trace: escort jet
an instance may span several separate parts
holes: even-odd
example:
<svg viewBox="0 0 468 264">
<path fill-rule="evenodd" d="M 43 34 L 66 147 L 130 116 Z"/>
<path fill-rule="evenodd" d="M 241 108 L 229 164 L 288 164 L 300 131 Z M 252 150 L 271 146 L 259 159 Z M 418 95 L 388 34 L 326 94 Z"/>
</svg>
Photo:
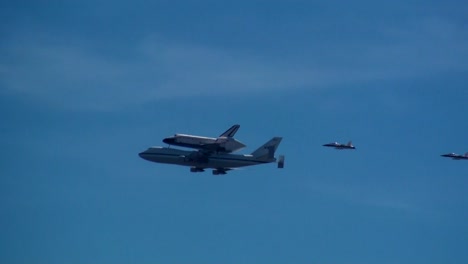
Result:
<svg viewBox="0 0 468 264">
<path fill-rule="evenodd" d="M 440 155 L 443 157 L 445 157 L 452 158 L 454 160 L 468 160 L 468 152 L 463 155 L 452 153 Z"/>
<path fill-rule="evenodd" d="M 341 150 L 346 149 L 355 149 L 355 147 L 353 146 L 351 141 L 350 141 L 346 144 L 341 144 L 337 142 L 336 142 L 325 144 L 322 146 L 329 147 L 333 147 L 333 148 Z"/>
</svg>

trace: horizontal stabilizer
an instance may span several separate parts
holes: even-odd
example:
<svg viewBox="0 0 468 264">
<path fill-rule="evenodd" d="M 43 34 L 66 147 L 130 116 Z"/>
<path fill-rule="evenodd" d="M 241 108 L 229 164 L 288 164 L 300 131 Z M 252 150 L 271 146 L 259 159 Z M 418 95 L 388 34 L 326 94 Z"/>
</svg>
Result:
<svg viewBox="0 0 468 264">
<path fill-rule="evenodd" d="M 278 159 L 278 168 L 284 168 L 285 157 L 284 155 L 280 155 Z"/>
</svg>

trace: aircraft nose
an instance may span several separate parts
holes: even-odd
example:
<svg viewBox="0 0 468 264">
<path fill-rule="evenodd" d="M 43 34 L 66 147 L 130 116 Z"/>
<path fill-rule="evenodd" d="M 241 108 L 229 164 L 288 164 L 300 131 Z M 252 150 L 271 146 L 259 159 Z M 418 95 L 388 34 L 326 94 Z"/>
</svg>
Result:
<svg viewBox="0 0 468 264">
<path fill-rule="evenodd" d="M 143 151 L 144 152 L 140 152 L 138 155 L 139 157 L 145 160 L 150 160 L 149 158 L 151 157 L 149 156 L 147 151 Z"/>
<path fill-rule="evenodd" d="M 175 139 L 171 137 L 167 138 L 164 138 L 163 141 L 164 143 L 169 144 L 173 144 L 175 141 Z"/>
</svg>

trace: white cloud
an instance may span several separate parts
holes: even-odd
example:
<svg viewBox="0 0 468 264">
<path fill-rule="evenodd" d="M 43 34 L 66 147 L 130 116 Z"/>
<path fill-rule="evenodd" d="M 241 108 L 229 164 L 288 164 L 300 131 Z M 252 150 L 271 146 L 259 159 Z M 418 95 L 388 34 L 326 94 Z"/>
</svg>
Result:
<svg viewBox="0 0 468 264">
<path fill-rule="evenodd" d="M 271 59 L 250 57 L 237 51 L 162 41 L 156 37 L 149 37 L 143 40 L 128 53 L 137 54 L 133 60 L 110 59 L 95 52 L 75 41 L 73 45 L 51 44 L 53 36 L 23 36 L 11 39 L 0 49 L 0 54 L 8 54 L 10 61 L 0 62 L 0 72 L 4 92 L 21 94 L 37 100 L 69 108 L 104 110 L 161 99 L 185 96 L 239 94 L 259 93 L 291 89 L 313 89 L 380 80 L 417 77 L 454 70 L 468 70 L 468 36 L 462 28 L 445 20 L 427 19 L 412 24 L 404 28 L 384 28 L 380 33 L 386 43 L 370 45 L 365 43 L 350 45 L 346 44 L 346 40 L 330 47 L 327 51 L 308 50 L 301 63 L 272 55 Z"/>
</svg>

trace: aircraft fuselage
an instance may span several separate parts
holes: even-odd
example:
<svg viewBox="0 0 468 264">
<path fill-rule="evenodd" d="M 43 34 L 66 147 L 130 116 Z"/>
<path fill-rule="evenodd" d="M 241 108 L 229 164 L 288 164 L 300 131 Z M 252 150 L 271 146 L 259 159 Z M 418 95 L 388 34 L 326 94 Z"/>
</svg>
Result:
<svg viewBox="0 0 468 264">
<path fill-rule="evenodd" d="M 351 146 L 343 144 L 329 143 L 330 144 L 325 144 L 322 146 L 328 147 L 332 147 L 336 149 L 342 150 L 345 149 L 355 149 L 355 147 L 353 146 Z"/>
<path fill-rule="evenodd" d="M 206 156 L 196 151 L 188 151 L 163 147 L 151 147 L 139 154 L 140 157 L 146 160 L 159 163 L 174 164 L 184 166 L 188 166 L 200 169 L 200 172 L 207 168 L 211 168 L 215 169 L 220 168 L 232 168 L 248 166 L 268 163 L 276 161 L 275 157 L 269 160 L 261 160 L 256 158 L 251 155 L 227 154 L 215 154 Z"/>
</svg>

